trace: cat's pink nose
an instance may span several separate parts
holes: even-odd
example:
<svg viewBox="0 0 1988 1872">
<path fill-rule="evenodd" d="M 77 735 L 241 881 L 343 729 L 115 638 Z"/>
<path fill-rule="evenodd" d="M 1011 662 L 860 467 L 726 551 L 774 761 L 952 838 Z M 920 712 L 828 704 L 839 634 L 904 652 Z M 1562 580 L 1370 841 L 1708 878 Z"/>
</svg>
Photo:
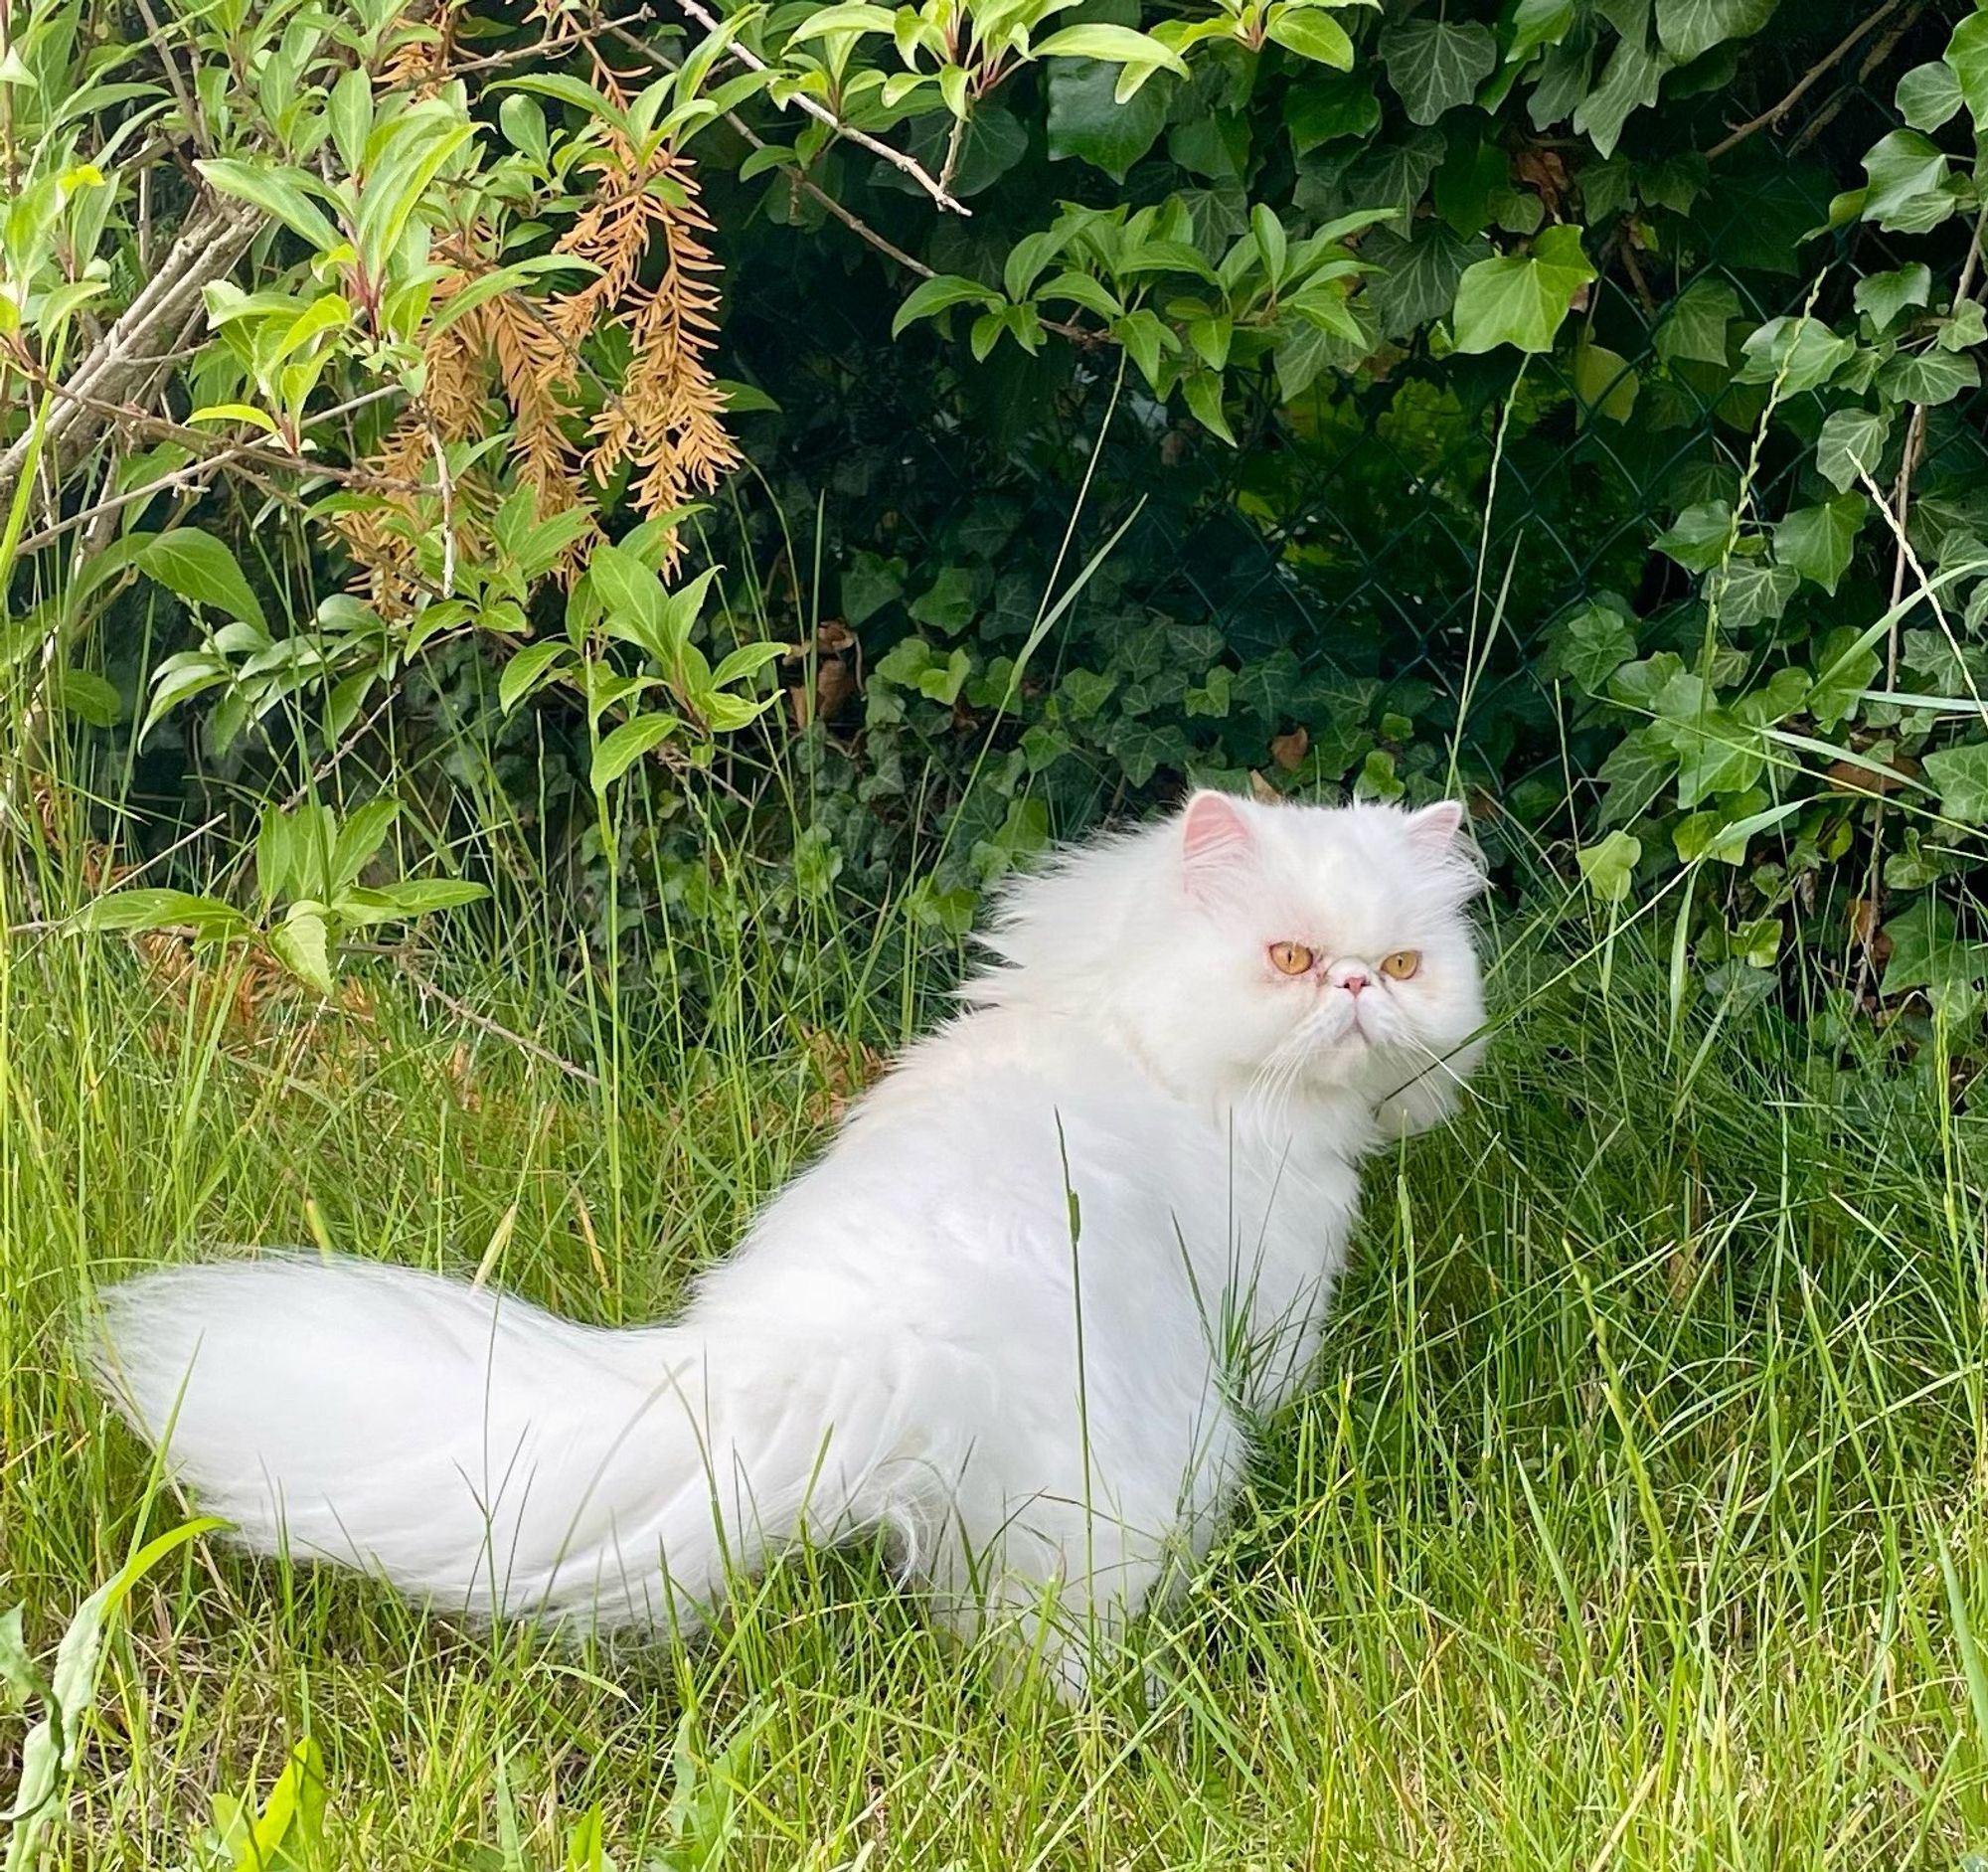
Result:
<svg viewBox="0 0 1988 1872">
<path fill-rule="evenodd" d="M 1341 979 L 1340 984 L 1349 992 L 1357 996 L 1370 982 L 1370 977 L 1366 974 L 1355 971 L 1346 973 Z"/>
</svg>

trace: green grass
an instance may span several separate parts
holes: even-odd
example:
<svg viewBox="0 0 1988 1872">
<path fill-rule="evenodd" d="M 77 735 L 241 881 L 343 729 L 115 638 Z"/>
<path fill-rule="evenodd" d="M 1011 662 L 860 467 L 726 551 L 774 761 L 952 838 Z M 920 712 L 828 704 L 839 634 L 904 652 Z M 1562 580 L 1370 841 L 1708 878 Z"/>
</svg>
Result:
<svg viewBox="0 0 1988 1872">
<path fill-rule="evenodd" d="M 1973 1645 L 1987 1617 L 1984 1212 L 1974 1141 L 1946 1117 L 1933 1067 L 1848 1069 L 1768 1014 L 1669 1021 L 1660 967 L 1625 936 L 1603 957 L 1534 936 L 1501 956 L 1494 991 L 1516 1013 L 1466 1119 L 1374 1171 L 1362 1239 L 1312 1395 L 1278 1424 L 1228 1539 L 1184 1609 L 1148 1639 L 1165 1692 L 1150 1712 L 1127 1682 L 1079 1714 L 942 1647 L 864 1556 L 802 1556 L 749 1597 L 733 1628 L 698 1649 L 574 1653 L 421 1616 L 354 1578 L 252 1563 L 205 1540 L 172 1553 L 135 1590 L 116 1623 L 49 1863 L 82 1868 L 189 1866 L 220 1798 L 264 1797 L 298 1740 L 316 1740 L 329 1787 L 318 1864 L 375 1868 L 589 1864 L 591 1815 L 615 1866 L 1734 1868 L 1957 1866 L 1988 1839 L 1988 1683 Z M 165 986 L 123 939 L 16 938 L 0 954 L 0 1608 L 24 1602 L 30 1646 L 46 1659 L 79 1601 L 183 1513 L 81 1379 L 69 1334 L 95 1281 L 220 1242 L 301 1241 L 491 1276 L 588 1320 L 651 1317 L 817 1140 L 857 1042 L 890 1043 L 938 979 L 923 961 L 865 972 L 872 953 L 817 930 L 785 975 L 753 946 L 680 931 L 613 1021 L 602 984 L 563 980 L 548 953 L 428 959 L 459 999 L 578 1063 L 596 1087 L 458 1017 L 376 959 L 363 1013 L 277 999 L 245 1032 Z M 728 982 L 701 1046 L 686 1047 L 669 984 L 686 970 Z M 0 1704 L 0 1788 L 10 1781 L 23 1725 Z"/>
</svg>

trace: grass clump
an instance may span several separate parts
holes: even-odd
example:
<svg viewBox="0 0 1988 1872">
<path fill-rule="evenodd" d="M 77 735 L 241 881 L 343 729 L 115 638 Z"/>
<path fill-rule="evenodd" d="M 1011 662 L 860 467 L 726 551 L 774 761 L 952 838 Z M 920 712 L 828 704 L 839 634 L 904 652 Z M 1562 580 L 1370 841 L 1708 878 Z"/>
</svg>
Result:
<svg viewBox="0 0 1988 1872">
<path fill-rule="evenodd" d="M 1533 931 L 1503 942 L 1492 991 L 1512 1017 L 1463 1120 L 1374 1168 L 1364 1227 L 1313 1393 L 1276 1424 L 1227 1537 L 1185 1607 L 1149 1633 L 1154 1705 L 1128 1680 L 1079 1714 L 943 1647 L 868 1555 L 801 1555 L 751 1592 L 726 1632 L 690 1649 L 556 1651 L 518 1631 L 475 1632 L 402 1605 L 362 1578 L 246 1560 L 203 1538 L 171 1549 L 133 1586 L 113 1622 L 46 1863 L 75 1868 L 246 1865 L 284 1786 L 322 1785 L 271 1837 L 296 1866 L 1182 1867 L 1955 1867 L 1988 1840 L 1988 1536 L 1982 1528 L 1985 1304 L 1980 1147 L 1934 1069 L 1851 1068 L 1772 1009 L 1670 1012 L 1661 963 L 1622 935 L 1606 960 Z M 82 1378 L 71 1330 L 97 1282 L 233 1242 L 301 1242 L 489 1276 L 585 1320 L 653 1318 L 797 1164 L 939 982 L 915 943 L 826 934 L 801 987 L 750 963 L 747 914 L 666 932 L 636 994 L 610 995 L 535 948 L 363 965 L 338 1003 L 170 976 L 126 939 L 26 936 L 0 952 L 0 1606 L 25 1605 L 22 1654 L 47 1660 L 78 1603 L 185 1515 Z M 690 975 L 723 989 L 688 1035 L 663 985 Z M 0 1785 L 11 1781 L 25 1719 L 0 1728 Z M 863 984 L 862 998 L 827 1012 L 822 981 Z"/>
</svg>

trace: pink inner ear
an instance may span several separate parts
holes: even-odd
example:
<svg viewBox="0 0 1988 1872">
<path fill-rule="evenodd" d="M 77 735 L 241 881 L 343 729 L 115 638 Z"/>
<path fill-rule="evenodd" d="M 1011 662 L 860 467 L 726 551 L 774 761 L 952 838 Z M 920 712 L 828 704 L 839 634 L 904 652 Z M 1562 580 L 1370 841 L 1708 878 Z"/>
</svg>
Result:
<svg viewBox="0 0 1988 1872">
<path fill-rule="evenodd" d="M 1190 801 L 1183 819 L 1183 852 L 1190 871 L 1225 862 L 1242 855 L 1250 845 L 1250 833 L 1241 810 L 1228 796 L 1216 791 L 1200 791 Z"/>
<path fill-rule="evenodd" d="M 1443 850 L 1455 839 L 1463 824 L 1464 811 L 1460 802 L 1444 800 L 1408 814 L 1407 829 L 1410 838 L 1432 850 Z"/>
</svg>

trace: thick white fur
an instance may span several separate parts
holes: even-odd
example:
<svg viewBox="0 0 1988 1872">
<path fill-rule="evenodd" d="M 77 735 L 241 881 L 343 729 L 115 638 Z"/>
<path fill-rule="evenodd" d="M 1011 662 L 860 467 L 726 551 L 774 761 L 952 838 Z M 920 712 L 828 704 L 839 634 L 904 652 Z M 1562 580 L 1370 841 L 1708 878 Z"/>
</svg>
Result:
<svg viewBox="0 0 1988 1872">
<path fill-rule="evenodd" d="M 577 1614 L 604 1625 L 692 1626 L 714 1615 L 733 1580 L 787 1544 L 882 1531 L 944 1621 L 968 1633 L 1004 1614 L 1078 1692 L 1095 1645 L 1204 1551 L 1245 1456 L 1250 1425 L 1305 1375 L 1356 1208 L 1358 1161 L 1396 1134 L 1439 1120 L 1473 1058 L 1483 1010 L 1464 905 L 1479 883 L 1454 809 L 1273 807 L 1204 793 L 1166 822 L 1073 852 L 1012 890 L 988 942 L 997 960 L 964 989 L 969 1010 L 914 1046 L 852 1115 L 830 1150 L 764 1208 L 735 1257 L 705 1277 L 679 1323 L 614 1333 L 561 1321 L 517 1299 L 423 1273 L 304 1256 L 165 1270 L 107 1291 L 100 1369 L 126 1414 L 246 1544 L 368 1566 L 405 1591 L 473 1612 Z M 1314 949 L 1316 969 L 1293 980 L 1270 965 L 1270 944 Z M 1414 977 L 1392 982 L 1375 965 L 1393 950 L 1420 951 Z M 1355 1002 L 1348 971 L 1374 978 Z"/>
</svg>

